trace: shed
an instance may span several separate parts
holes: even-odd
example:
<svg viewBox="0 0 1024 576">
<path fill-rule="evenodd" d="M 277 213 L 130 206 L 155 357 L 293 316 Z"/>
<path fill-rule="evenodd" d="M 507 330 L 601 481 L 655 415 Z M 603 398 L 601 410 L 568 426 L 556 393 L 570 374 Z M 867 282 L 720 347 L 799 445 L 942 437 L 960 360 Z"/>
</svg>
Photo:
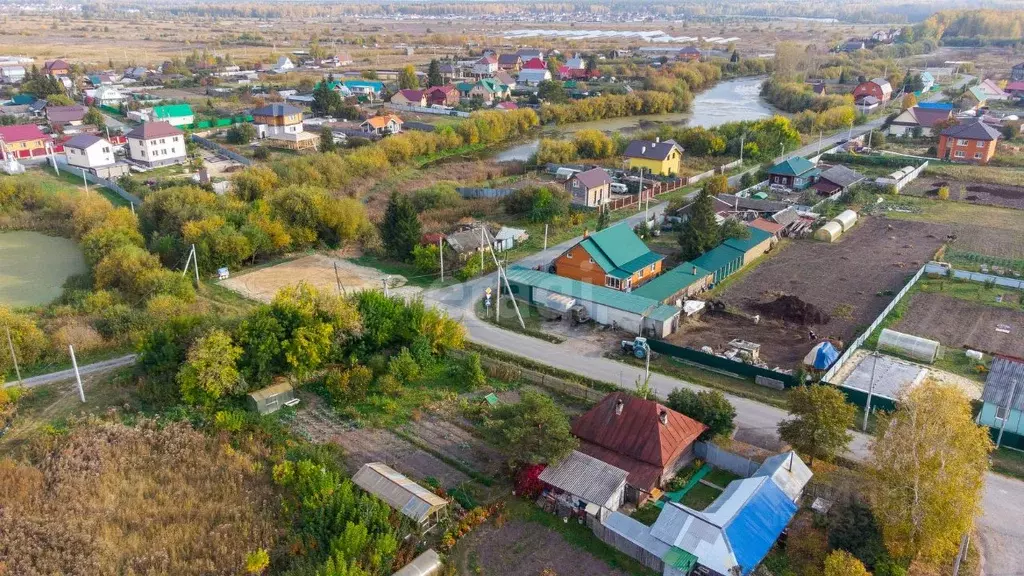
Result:
<svg viewBox="0 0 1024 576">
<path fill-rule="evenodd" d="M 633 294 L 657 300 L 665 304 L 678 305 L 677 301 L 691 297 L 705 290 L 712 281 L 713 273 L 688 262 L 683 263 L 633 291 Z"/>
<path fill-rule="evenodd" d="M 618 510 L 624 499 L 626 482 L 629 472 L 581 452 L 574 450 L 558 465 L 546 467 L 539 476 L 539 480 L 570 496 L 574 507 L 584 509 L 590 504 L 596 504 L 599 508 L 597 515 L 603 521 L 608 513 Z"/>
<path fill-rule="evenodd" d="M 844 233 L 849 231 L 855 224 L 858 218 L 857 213 L 852 210 L 845 210 L 836 216 L 832 221 L 840 224 Z"/>
<path fill-rule="evenodd" d="M 353 477 L 353 482 L 366 491 L 380 498 L 392 507 L 427 530 L 435 524 L 440 513 L 447 505 L 447 501 L 414 482 L 412 480 L 383 463 L 375 462 L 365 464 Z"/>
<path fill-rule="evenodd" d="M 428 549 L 414 559 L 408 564 L 396 572 L 391 576 L 430 576 L 439 573 L 442 567 L 441 559 L 438 553 L 432 549 Z"/>
<path fill-rule="evenodd" d="M 830 243 L 836 241 L 841 235 L 843 231 L 843 226 L 834 220 L 828 222 L 817 230 L 814 234 L 814 239 L 825 241 Z"/>
<path fill-rule="evenodd" d="M 888 350 L 911 359 L 929 363 L 934 363 L 940 351 L 940 342 L 912 335 L 899 332 L 887 328 L 882 330 L 878 340 L 878 348 Z"/>
<path fill-rule="evenodd" d="M 262 415 L 270 414 L 275 412 L 285 405 L 291 406 L 298 402 L 293 389 L 291 385 L 285 382 L 280 382 L 250 393 L 247 396 L 247 404 L 250 409 Z"/>
<path fill-rule="evenodd" d="M 714 281 L 716 284 L 720 282 L 743 267 L 745 253 L 724 243 L 693 260 L 692 263 L 700 268 L 710 271 L 714 276 Z"/>
<path fill-rule="evenodd" d="M 724 241 L 724 245 L 734 248 L 743 252 L 743 265 L 745 266 L 751 263 L 770 249 L 772 245 L 772 234 L 758 228 L 747 225 L 746 228 L 749 233 L 747 238 L 731 238 Z"/>
</svg>

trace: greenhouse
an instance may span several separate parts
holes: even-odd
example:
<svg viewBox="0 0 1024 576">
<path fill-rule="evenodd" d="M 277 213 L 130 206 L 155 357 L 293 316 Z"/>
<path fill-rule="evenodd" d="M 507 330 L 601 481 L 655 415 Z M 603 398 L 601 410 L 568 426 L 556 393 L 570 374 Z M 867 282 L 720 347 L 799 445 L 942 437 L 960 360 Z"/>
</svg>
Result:
<svg viewBox="0 0 1024 576">
<path fill-rule="evenodd" d="M 940 346 L 939 342 L 883 328 L 879 337 L 878 344 L 879 349 L 887 350 L 911 359 L 923 362 L 934 363 L 940 352 Z"/>
</svg>

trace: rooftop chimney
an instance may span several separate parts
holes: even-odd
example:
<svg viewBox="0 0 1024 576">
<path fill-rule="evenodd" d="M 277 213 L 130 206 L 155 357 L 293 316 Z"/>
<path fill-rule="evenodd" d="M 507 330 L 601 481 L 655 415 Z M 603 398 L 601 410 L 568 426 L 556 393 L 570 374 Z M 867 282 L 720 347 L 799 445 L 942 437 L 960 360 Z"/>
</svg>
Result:
<svg viewBox="0 0 1024 576">
<path fill-rule="evenodd" d="M 583 237 L 586 238 L 589 236 L 589 230 L 585 228 L 585 229 L 583 233 Z"/>
<path fill-rule="evenodd" d="M 641 152 L 641 154 L 645 154 L 647 149 L 647 147 L 645 146 L 643 146 Z"/>
<path fill-rule="evenodd" d="M 692 268 L 692 275 L 696 276 L 698 272 L 697 268 L 698 267 L 694 266 Z"/>
<path fill-rule="evenodd" d="M 661 423 L 661 424 L 666 425 L 668 424 L 668 414 L 666 410 L 663 409 L 659 411 L 659 419 Z"/>
<path fill-rule="evenodd" d="M 616 416 L 621 415 L 623 411 L 624 406 L 624 402 L 621 398 L 616 400 L 615 411 Z"/>
<path fill-rule="evenodd" d="M 657 136 L 655 142 L 656 143 L 660 143 L 660 136 Z"/>
</svg>

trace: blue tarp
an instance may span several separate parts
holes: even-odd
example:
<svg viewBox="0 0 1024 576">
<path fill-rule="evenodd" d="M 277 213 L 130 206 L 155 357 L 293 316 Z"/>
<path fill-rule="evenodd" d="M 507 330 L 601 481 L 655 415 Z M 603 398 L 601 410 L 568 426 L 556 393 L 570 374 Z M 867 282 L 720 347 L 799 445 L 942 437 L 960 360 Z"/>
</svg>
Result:
<svg viewBox="0 0 1024 576">
<path fill-rule="evenodd" d="M 765 480 L 747 501 L 728 525 L 725 530 L 730 545 L 744 576 L 748 574 L 762 561 L 797 511 L 797 507 L 773 481 Z"/>
<path fill-rule="evenodd" d="M 817 370 L 826 370 L 836 361 L 839 356 L 839 352 L 835 348 L 830 342 L 824 342 L 818 349 L 812 366 Z"/>
<path fill-rule="evenodd" d="M 953 103 L 937 102 L 918 102 L 917 107 L 924 109 L 953 110 Z"/>
</svg>

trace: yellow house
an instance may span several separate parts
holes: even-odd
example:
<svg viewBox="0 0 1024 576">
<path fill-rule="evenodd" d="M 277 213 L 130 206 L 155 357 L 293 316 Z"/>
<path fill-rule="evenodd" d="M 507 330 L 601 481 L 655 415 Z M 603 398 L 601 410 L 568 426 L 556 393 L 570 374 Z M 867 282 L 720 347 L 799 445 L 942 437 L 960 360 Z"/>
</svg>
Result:
<svg viewBox="0 0 1024 576">
<path fill-rule="evenodd" d="M 671 176 L 679 174 L 683 152 L 683 148 L 673 140 L 667 140 L 663 142 L 659 139 L 654 141 L 647 141 L 637 140 L 630 142 L 624 155 L 627 160 L 630 169 L 643 169 L 645 173 L 653 173 L 665 176 Z"/>
</svg>

